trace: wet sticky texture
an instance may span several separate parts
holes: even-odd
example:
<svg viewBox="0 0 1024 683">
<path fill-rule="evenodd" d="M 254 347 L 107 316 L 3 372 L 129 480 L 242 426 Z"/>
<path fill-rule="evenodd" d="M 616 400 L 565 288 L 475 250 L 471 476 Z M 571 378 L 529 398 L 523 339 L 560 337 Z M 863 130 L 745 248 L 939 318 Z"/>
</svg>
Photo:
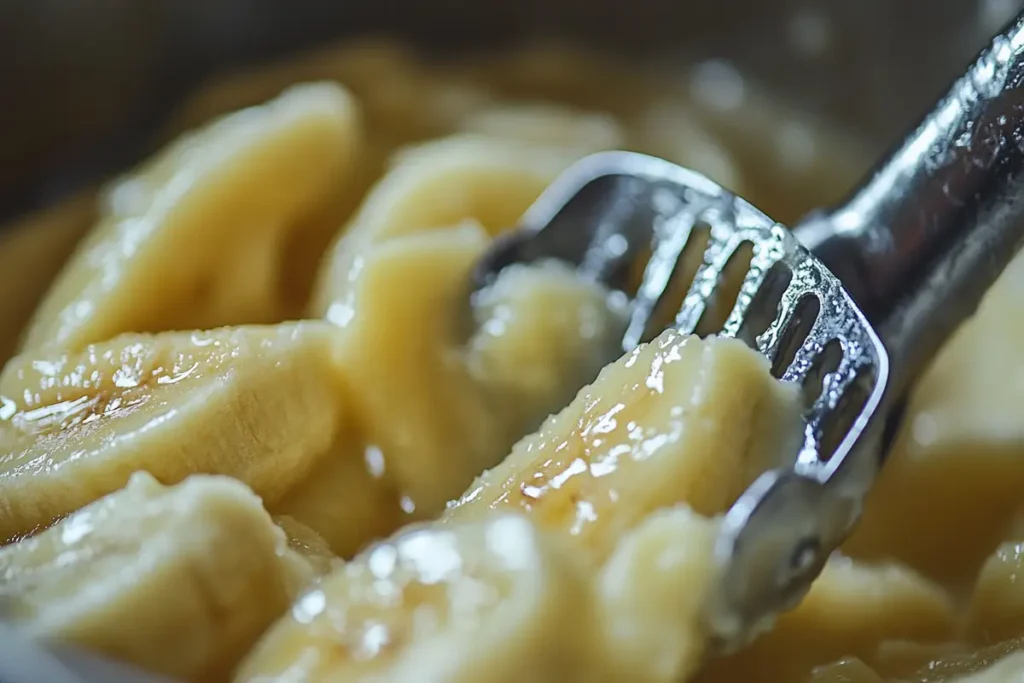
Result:
<svg viewBox="0 0 1024 683">
<path fill-rule="evenodd" d="M 737 341 L 712 338 L 704 341 L 670 331 L 604 369 L 594 383 L 583 390 L 569 407 L 547 421 L 536 434 L 521 441 L 500 465 L 484 474 L 446 511 L 446 519 L 459 520 L 504 511 L 525 511 L 566 536 L 569 543 L 598 560 L 604 560 L 613 539 L 657 507 L 685 502 L 703 515 L 721 514 L 759 472 L 773 465 L 799 435 L 799 408 L 797 391 L 770 378 L 765 360 Z"/>
<path fill-rule="evenodd" d="M 176 483 L 192 473 L 228 474 L 248 484 L 267 501 L 275 501 L 308 470 L 333 439 L 343 407 L 336 373 L 332 373 L 332 329 L 324 323 L 309 322 L 286 326 L 229 328 L 207 333 L 166 333 L 154 336 L 128 335 L 75 352 L 25 355 L 10 362 L 0 377 L 0 536 L 7 539 L 28 533 L 124 485 L 133 471 L 146 470 L 165 483 Z"/>
</svg>

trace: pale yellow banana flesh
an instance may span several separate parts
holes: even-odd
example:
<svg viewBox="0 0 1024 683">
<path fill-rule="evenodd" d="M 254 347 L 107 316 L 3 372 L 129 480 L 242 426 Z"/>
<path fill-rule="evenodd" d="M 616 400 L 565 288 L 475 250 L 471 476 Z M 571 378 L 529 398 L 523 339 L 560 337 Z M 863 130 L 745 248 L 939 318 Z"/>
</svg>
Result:
<svg viewBox="0 0 1024 683">
<path fill-rule="evenodd" d="M 597 562 L 603 561 L 620 535 L 655 509 L 683 502 L 707 516 L 722 513 L 757 474 L 766 469 L 800 437 L 800 403 L 796 388 L 779 383 L 769 375 L 766 360 L 736 340 L 688 337 L 671 330 L 608 367 L 564 410 L 547 420 L 537 433 L 521 440 L 501 464 L 483 474 L 446 512 L 446 520 L 478 519 L 498 511 L 525 512 L 544 528 L 555 530 L 577 549 Z"/>
<path fill-rule="evenodd" d="M 0 380 L 0 540 L 28 534 L 124 485 L 133 471 L 146 470 L 165 483 L 175 483 L 194 473 L 227 474 L 247 484 L 268 502 L 279 498 L 308 471 L 333 441 L 343 408 L 337 373 L 333 372 L 334 328 L 318 321 L 288 325 L 227 328 L 210 332 L 127 335 L 75 352 L 30 353 L 9 362 Z"/>
<path fill-rule="evenodd" d="M 589 646 L 588 658 L 595 658 L 595 652 L 602 650 L 608 654 L 597 662 L 609 682 L 628 680 L 667 683 L 688 680 L 702 663 L 707 642 L 703 621 L 704 598 L 711 589 L 718 568 L 712 554 L 719 522 L 697 514 L 684 505 L 653 512 L 619 540 L 606 563 L 596 574 L 595 599 L 599 634 Z M 602 674 L 594 673 L 593 681 L 602 681 Z"/>
<path fill-rule="evenodd" d="M 475 136 L 453 136 L 404 150 L 397 156 L 387 174 L 374 186 L 330 251 L 313 298 L 310 314 L 344 324 L 352 287 L 359 277 L 359 257 L 375 244 L 413 233 L 456 227 L 468 220 L 480 224 L 491 236 L 515 226 L 522 214 L 559 173 L 580 157 L 580 150 L 560 147 L 550 148 Z"/>
<path fill-rule="evenodd" d="M 751 680 L 758 678 L 760 672 L 770 671 L 781 681 L 797 681 L 814 667 L 845 656 L 858 656 L 868 660 L 876 643 L 888 640 L 908 640 L 927 643 L 941 643 L 953 637 L 957 617 L 952 601 L 941 588 L 904 567 L 886 564 L 876 566 L 859 563 L 837 555 L 831 559 L 805 599 L 791 612 L 782 615 L 774 629 L 760 638 L 744 651 L 728 658 L 714 660 L 693 680 L 698 683 Z"/>
<path fill-rule="evenodd" d="M 569 401 L 577 388 L 593 378 L 608 358 L 615 358 L 623 317 L 609 307 L 605 290 L 577 279 L 567 267 L 554 264 L 510 269 L 479 295 L 472 309 L 466 300 L 470 271 L 495 232 L 510 226 L 561 168 L 570 163 L 577 153 L 472 137 L 455 137 L 408 151 L 370 194 L 324 266 L 316 312 L 339 327 L 339 362 L 350 390 L 351 415 L 337 443 L 300 485 L 271 509 L 292 516 L 322 533 L 336 552 L 349 558 L 371 538 L 387 535 L 404 522 L 435 517 L 481 471 L 498 463 L 515 441 Z"/>
<path fill-rule="evenodd" d="M 1024 633 L 1024 585 L 1020 579 L 1024 574 L 1024 530 L 1024 517 L 1018 515 L 1005 540 L 990 554 L 979 572 L 972 590 L 967 612 L 966 634 L 973 643 L 992 644 L 1018 637 Z"/>
<path fill-rule="evenodd" d="M 10 617 L 34 636 L 80 646 L 155 671 L 192 680 L 220 680 L 273 620 L 287 609 L 303 559 L 288 548 L 284 532 L 274 526 L 258 499 L 244 485 L 225 477 L 194 477 L 170 489 L 162 486 L 148 474 L 137 473 L 127 487 L 84 508 L 36 536 L 0 549 L 0 594 Z"/>
<path fill-rule="evenodd" d="M 651 518 L 626 537 L 603 574 L 596 575 L 523 516 L 497 515 L 484 522 L 414 528 L 370 549 L 347 566 L 334 572 L 294 604 L 291 612 L 268 633 L 240 668 L 235 681 L 428 681 L 512 683 L 523 680 L 554 683 L 565 680 L 618 681 L 625 675 L 636 681 L 674 681 L 695 667 L 704 646 L 694 602 L 712 576 L 711 551 L 716 525 L 683 507 Z M 650 644 L 645 636 L 655 633 L 673 642 L 654 659 L 646 657 Z"/>
<path fill-rule="evenodd" d="M 114 184 L 105 195 L 100 220 L 71 258 L 39 308 L 25 336 L 23 349 L 47 346 L 78 348 L 128 332 L 150 332 L 179 329 L 203 329 L 232 324 L 276 322 L 299 311 L 287 311 L 283 283 L 294 269 L 309 269 L 314 263 L 285 263 L 292 233 L 329 201 L 354 163 L 358 133 L 358 115 L 354 101 L 338 85 L 320 84 L 295 87 L 267 104 L 232 114 L 178 140 L 135 172 Z"/>
<path fill-rule="evenodd" d="M 671 332 L 609 367 L 561 413 L 548 421 L 537 435 L 525 438 L 502 464 L 485 474 L 442 519 L 413 538 L 452 539 L 496 532 L 480 531 L 511 523 L 505 513 L 521 514 L 528 521 L 515 521 L 525 532 L 571 555 L 570 587 L 553 589 L 561 598 L 537 599 L 538 613 L 520 622 L 505 612 L 536 603 L 491 585 L 476 591 L 497 597 L 486 605 L 492 618 L 507 625 L 507 639 L 495 642 L 477 611 L 463 631 L 458 623 L 424 615 L 418 598 L 386 599 L 387 616 L 351 616 L 380 603 L 375 591 L 395 594 L 373 571 L 382 556 L 395 556 L 404 536 L 369 551 L 329 577 L 280 622 L 242 668 L 238 681 L 290 675 L 301 681 L 352 680 L 412 680 L 477 680 L 485 670 L 490 680 L 561 680 L 574 675 L 580 680 L 674 681 L 695 671 L 703 655 L 704 639 L 700 624 L 701 604 L 715 573 L 711 553 L 716 525 L 688 506 L 665 514 L 657 510 L 679 504 L 693 505 L 706 514 L 719 513 L 767 461 L 774 448 L 799 433 L 799 410 L 796 391 L 773 380 L 763 359 L 737 341 L 712 339 L 705 341 Z M 443 551 L 456 540 L 430 541 L 421 570 L 463 566 L 467 559 Z M 372 657 L 357 649 L 366 645 L 368 623 L 385 625 L 371 636 L 386 644 Z M 760 412 L 729 413 L 752 399 Z M 557 652 L 546 651 L 551 632 L 560 633 Z M 509 546 L 522 546 L 516 557 L 533 558 L 526 541 Z M 506 569 L 493 581 L 516 581 L 517 574 Z M 483 541 L 465 542 L 466 551 L 487 546 Z M 302 611 L 307 599 L 317 608 L 313 616 Z M 520 628 L 532 634 L 524 650 Z M 422 618 L 428 631 L 413 629 Z"/>
<path fill-rule="evenodd" d="M 604 292 L 573 277 L 558 267 L 511 269 L 483 296 L 470 325 L 478 330 L 465 340 L 458 337 L 470 313 L 459 296 L 473 262 L 487 246 L 487 237 L 474 225 L 397 238 L 367 255 L 352 305 L 352 319 L 345 331 L 339 360 L 352 391 L 350 400 L 362 420 L 341 431 L 343 437 L 314 470 L 273 509 L 307 523 L 326 537 L 337 553 L 350 557 L 369 538 L 368 529 L 384 536 L 405 521 L 436 516 L 447 501 L 463 490 L 477 472 L 498 462 L 517 438 L 538 424 L 545 414 L 570 400 L 573 389 L 594 376 L 617 339 L 618 319 L 607 310 Z"/>
</svg>

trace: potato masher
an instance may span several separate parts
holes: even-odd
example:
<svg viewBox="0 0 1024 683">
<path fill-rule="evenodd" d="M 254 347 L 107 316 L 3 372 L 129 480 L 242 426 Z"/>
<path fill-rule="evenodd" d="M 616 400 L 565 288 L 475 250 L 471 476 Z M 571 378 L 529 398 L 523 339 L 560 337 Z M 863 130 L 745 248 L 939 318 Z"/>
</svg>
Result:
<svg viewBox="0 0 1024 683">
<path fill-rule="evenodd" d="M 679 330 L 692 333 L 721 292 L 725 267 L 743 242 L 751 245 L 753 257 L 734 304 L 718 334 L 741 339 L 771 360 L 774 375 L 805 387 L 804 438 L 799 453 L 757 478 L 727 512 L 715 550 L 721 577 L 707 601 L 706 621 L 720 651 L 729 651 L 743 645 L 804 596 L 829 556 L 851 532 L 878 471 L 906 389 L 960 322 L 970 315 L 1024 240 L 1024 61 L 1024 13 L 999 34 L 916 127 L 838 209 L 813 213 L 792 232 L 702 175 L 655 158 L 627 152 L 605 152 L 580 161 L 557 179 L 525 214 L 519 227 L 498 240 L 473 271 L 473 292 L 488 284 L 505 265 L 554 258 L 573 263 L 581 274 L 621 291 L 638 259 L 644 268 L 639 286 L 631 296 L 629 324 L 621 343 L 625 352 L 662 331 L 653 321 L 684 249 L 699 224 L 711 231 L 703 258 L 674 321 Z"/>
</svg>

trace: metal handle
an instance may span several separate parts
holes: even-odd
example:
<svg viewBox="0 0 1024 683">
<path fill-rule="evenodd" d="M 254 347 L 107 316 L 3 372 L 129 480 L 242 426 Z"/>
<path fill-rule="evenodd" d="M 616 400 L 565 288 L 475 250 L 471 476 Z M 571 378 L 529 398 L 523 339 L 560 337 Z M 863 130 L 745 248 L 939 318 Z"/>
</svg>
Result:
<svg viewBox="0 0 1024 683">
<path fill-rule="evenodd" d="M 903 389 L 964 319 L 973 313 L 983 295 L 1013 257 L 1024 238 L 1024 14 L 1020 15 L 989 45 L 916 128 L 837 211 L 808 218 L 797 230 L 800 238 L 844 283 L 877 329 L 895 361 L 895 386 Z"/>
</svg>

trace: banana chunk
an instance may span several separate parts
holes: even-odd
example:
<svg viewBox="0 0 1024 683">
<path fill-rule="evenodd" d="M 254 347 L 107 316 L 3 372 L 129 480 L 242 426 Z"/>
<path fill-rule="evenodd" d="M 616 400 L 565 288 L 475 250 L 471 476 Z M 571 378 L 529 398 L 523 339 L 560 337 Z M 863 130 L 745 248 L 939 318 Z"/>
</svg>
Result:
<svg viewBox="0 0 1024 683">
<path fill-rule="evenodd" d="M 583 572 L 521 517 L 501 516 L 484 523 L 440 528 L 413 528 L 371 548 L 299 599 L 244 661 L 234 681 L 346 682 L 401 681 L 443 682 L 514 681 L 561 682 L 579 674 L 576 666 L 586 662 L 584 646 L 590 642 L 588 611 L 589 584 Z"/>
<path fill-rule="evenodd" d="M 289 551 L 284 534 L 274 526 L 258 499 L 245 486 L 229 478 L 197 476 L 168 489 L 146 473 L 136 473 L 125 488 L 99 500 L 38 535 L 0 549 L 0 595 L 8 615 L 35 637 L 64 641 L 158 672 L 191 680 L 215 680 L 225 675 L 271 622 L 287 609 L 289 598 Z"/>
<path fill-rule="evenodd" d="M 976 314 L 953 336 L 915 387 L 898 438 L 866 505 L 864 516 L 844 550 L 854 556 L 869 558 L 893 557 L 942 582 L 968 588 L 991 551 L 1000 544 L 1018 506 L 1024 486 L 1024 426 L 1020 409 L 1024 396 L 1024 349 L 1016 342 L 1024 332 L 1024 255 L 1016 257 L 985 297 Z"/>
<path fill-rule="evenodd" d="M 286 263 L 295 230 L 342 186 L 357 149 L 358 119 L 355 104 L 342 88 L 327 83 L 294 87 L 266 105 L 234 113 L 182 138 L 107 191 L 100 221 L 75 253 L 44 300 L 26 334 L 23 349 L 51 345 L 76 349 L 125 333 L 208 328 L 234 324 L 274 322 L 297 315 L 301 309 L 289 310 L 283 291 L 293 272 L 313 268 L 313 263 Z"/>
<path fill-rule="evenodd" d="M 814 667 L 844 657 L 857 657 L 864 661 L 869 660 L 880 642 L 899 639 L 925 643 L 940 643 L 952 638 L 956 621 L 952 600 L 941 588 L 907 568 L 891 564 L 869 565 L 836 555 L 831 558 L 805 598 L 793 611 L 783 614 L 774 629 L 761 637 L 745 650 L 729 658 L 715 659 L 694 679 L 695 683 L 722 683 L 758 680 L 765 671 L 772 671 L 772 680 L 797 681 L 810 674 Z"/>
<path fill-rule="evenodd" d="M 565 404 L 616 352 L 624 320 L 601 287 L 581 280 L 569 268 L 552 263 L 509 268 L 470 305 L 467 287 L 472 266 L 486 249 L 493 233 L 511 224 L 571 155 L 476 139 L 449 139 L 409 153 L 369 197 L 326 266 L 323 283 L 327 300 L 317 312 L 339 327 L 339 363 L 352 390 L 352 419 L 337 447 L 272 511 L 294 517 L 323 535 L 337 554 L 350 558 L 369 540 L 389 534 L 406 522 L 435 516 L 484 469 L 498 463 L 516 441 Z"/>
<path fill-rule="evenodd" d="M 713 575 L 712 547 L 718 524 L 681 507 L 654 514 L 621 540 L 608 564 L 602 569 L 579 563 L 523 516 L 499 514 L 483 522 L 413 528 L 371 548 L 306 594 L 267 634 L 239 669 L 235 681 L 353 682 L 464 681 L 613 683 L 627 679 L 639 683 L 676 683 L 699 665 L 705 643 L 699 620 L 701 600 Z"/>
<path fill-rule="evenodd" d="M 318 457 L 332 444 L 344 406 L 333 362 L 335 328 L 317 321 L 280 326 L 228 328 L 209 332 L 127 335 L 75 352 L 21 355 L 10 362 L 0 377 L 0 539 L 12 539 L 49 525 L 53 520 L 124 486 L 132 472 L 145 469 L 164 483 L 175 483 L 194 473 L 226 474 L 245 482 L 267 501 L 275 501 L 308 472 Z"/>
<path fill-rule="evenodd" d="M 542 527 L 553 530 L 597 563 L 603 562 L 619 537 L 656 509 L 684 502 L 706 517 L 722 513 L 758 473 L 777 463 L 780 453 L 795 453 L 800 433 L 800 405 L 797 390 L 770 377 L 766 360 L 736 340 L 688 337 L 670 330 L 606 368 L 564 411 L 549 419 L 537 433 L 520 441 L 503 463 L 484 473 L 445 513 L 448 520 L 478 519 L 495 511 L 525 511 Z"/>
<path fill-rule="evenodd" d="M 713 548 L 719 525 L 717 521 L 700 516 L 687 507 L 680 506 L 653 513 L 619 541 L 609 560 L 598 572 L 596 585 L 599 620 L 609 668 L 618 671 L 608 680 L 653 683 L 675 683 L 688 680 L 702 662 L 707 641 L 701 619 L 704 600 L 716 575 Z"/>
<path fill-rule="evenodd" d="M 570 399 L 576 388 L 590 380 L 612 352 L 620 325 L 605 303 L 605 291 L 556 266 L 509 269 L 481 298 L 469 339 L 459 338 L 470 314 L 464 293 L 469 270 L 489 242 L 481 228 L 468 225 L 394 239 L 367 253 L 353 303 L 351 324 L 342 332 L 338 362 L 353 390 L 350 401 L 359 421 L 346 426 L 336 448 L 328 452 L 306 479 L 271 509 L 276 513 L 289 515 L 319 531 L 339 554 L 349 558 L 373 537 L 386 536 L 407 521 L 439 515 L 446 502 L 460 493 L 478 472 L 497 463 L 515 441 Z"/>
<path fill-rule="evenodd" d="M 557 176 L 581 155 L 580 150 L 532 146 L 522 143 L 461 134 L 405 149 L 395 157 L 392 167 L 370 192 L 348 226 L 331 249 L 314 297 L 310 314 L 345 325 L 352 307 L 351 298 L 361 270 L 361 258 L 372 245 L 403 235 L 457 226 L 468 220 L 479 224 L 492 236 L 515 225 L 528 207 Z"/>
<path fill-rule="evenodd" d="M 1024 566 L 1024 541 L 1012 540 L 1000 545 L 984 564 L 978 576 L 969 604 L 967 634 L 972 641 L 989 644 L 1024 635 L 1024 588 L 1020 580 Z"/>
</svg>

